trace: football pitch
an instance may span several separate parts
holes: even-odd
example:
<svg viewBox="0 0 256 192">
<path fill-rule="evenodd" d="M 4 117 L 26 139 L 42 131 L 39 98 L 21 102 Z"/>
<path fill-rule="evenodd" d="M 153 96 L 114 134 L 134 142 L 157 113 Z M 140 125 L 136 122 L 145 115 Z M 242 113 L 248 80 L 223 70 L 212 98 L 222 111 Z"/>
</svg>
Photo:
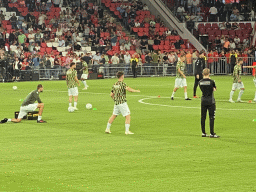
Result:
<svg viewBox="0 0 256 192">
<path fill-rule="evenodd" d="M 142 192 L 155 191 L 159 192 L 174 191 L 256 191 L 255 183 L 256 169 L 256 142 L 255 138 L 256 118 L 256 104 L 247 102 L 253 100 L 256 89 L 250 76 L 241 76 L 246 89 L 241 99 L 246 103 L 228 103 L 229 95 L 232 85 L 232 76 L 211 76 L 216 82 L 217 89 L 215 95 L 217 110 L 216 109 L 215 132 L 222 137 L 217 139 L 213 138 L 202 138 L 200 124 L 200 99 L 184 100 L 184 94 L 183 89 L 178 90 L 173 101 L 169 99 L 173 89 L 175 77 L 125 78 L 124 82 L 132 88 L 139 89 L 142 93 L 127 93 L 127 99 L 131 114 L 131 125 L 130 129 L 135 135 L 125 135 L 124 117 L 118 116 L 111 127 L 112 134 L 104 134 L 108 119 L 112 113 L 114 103 L 109 95 L 112 86 L 116 79 L 88 80 L 89 90 L 83 90 L 82 82 L 79 88 L 78 112 L 68 113 L 68 99 L 66 81 L 51 81 L 4 83 L 0 83 L 0 118 L 14 118 L 14 111 L 19 111 L 20 105 L 29 92 L 36 89 L 37 84 L 42 83 L 45 91 L 39 95 L 45 106 L 42 118 L 48 122 L 44 124 L 39 124 L 34 120 L 25 120 L 18 124 L 10 123 L 0 124 L 0 191 L 22 191 L 26 192 L 35 191 L 57 191 L 61 192 L 86 191 L 104 192 L 109 191 Z M 187 77 L 188 95 L 192 99 L 194 77 Z M 91 103 L 94 109 L 88 111 L 85 107 L 86 103 Z M 209 135 L 209 121 L 207 115 L 206 131 Z M 232 100 L 237 100 L 238 91 L 236 91 Z M 12 86 L 17 86 L 18 90 L 13 90 Z M 198 95 L 201 96 L 201 92 L 198 87 Z"/>
</svg>

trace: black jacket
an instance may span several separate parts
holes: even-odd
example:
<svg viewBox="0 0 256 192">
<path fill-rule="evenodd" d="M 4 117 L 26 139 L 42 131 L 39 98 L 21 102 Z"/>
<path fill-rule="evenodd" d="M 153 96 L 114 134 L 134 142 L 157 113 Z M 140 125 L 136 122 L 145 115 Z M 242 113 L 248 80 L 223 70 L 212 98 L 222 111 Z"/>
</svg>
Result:
<svg viewBox="0 0 256 192">
<path fill-rule="evenodd" d="M 195 63 L 195 75 L 201 75 L 203 70 L 205 67 L 205 59 L 203 58 L 198 58 L 196 62 Z"/>
</svg>

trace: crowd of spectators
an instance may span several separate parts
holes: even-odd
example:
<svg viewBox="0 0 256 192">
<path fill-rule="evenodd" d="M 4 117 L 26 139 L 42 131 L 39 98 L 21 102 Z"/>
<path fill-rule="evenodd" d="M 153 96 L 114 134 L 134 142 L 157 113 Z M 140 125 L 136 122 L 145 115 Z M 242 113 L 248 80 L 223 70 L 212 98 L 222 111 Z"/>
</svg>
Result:
<svg viewBox="0 0 256 192">
<path fill-rule="evenodd" d="M 208 21 L 212 22 L 219 21 L 226 21 L 224 22 L 231 21 L 255 21 L 256 2 L 248 0 L 240 0 L 231 3 L 227 1 L 225 5 L 222 0 L 179 0 L 175 1 L 171 0 L 161 0 L 174 12 L 181 22 L 189 21 L 200 22 L 204 21 L 204 22 Z"/>
<path fill-rule="evenodd" d="M 194 54 L 193 59 L 196 55 L 195 51 L 192 55 L 193 47 L 188 40 L 179 39 L 168 43 L 168 49 L 155 49 L 155 46 L 164 47 L 167 37 L 178 36 L 178 32 L 175 29 L 155 32 L 156 24 L 163 28 L 165 27 L 159 16 L 155 18 L 151 13 L 141 21 L 137 17 L 138 11 L 148 11 L 148 7 L 137 0 L 130 2 L 122 2 L 115 8 L 119 11 L 120 15 L 115 16 L 96 4 L 83 0 L 85 1 L 73 1 L 72 7 L 59 7 L 60 3 L 64 5 L 66 1 L 41 1 L 39 5 L 26 3 L 23 6 L 28 8 L 27 14 L 19 14 L 19 8 L 12 8 L 12 12 L 16 9 L 16 14 L 14 13 L 6 20 L 6 12 L 0 11 L 0 18 L 1 22 L 0 33 L 0 47 L 1 45 L 0 57 L 1 61 L 7 59 L 11 61 L 10 69 L 13 73 L 13 79 L 18 80 L 19 76 L 17 72 L 18 69 L 27 70 L 31 69 L 35 70 L 42 69 L 55 69 L 43 72 L 46 78 L 57 77 L 62 71 L 65 72 L 69 67 L 70 62 L 81 63 L 82 59 L 93 66 L 94 71 L 105 72 L 107 67 L 123 64 L 127 67 L 131 64 L 129 59 L 134 57 L 138 58 L 138 66 L 148 66 L 152 64 L 164 63 L 174 65 L 178 60 L 179 55 L 185 51 L 189 58 Z M 123 31 L 123 27 L 127 29 L 140 28 L 148 25 L 149 30 L 148 33 L 138 38 L 134 35 L 130 36 Z M 221 48 L 216 42 L 216 49 L 221 51 L 224 46 L 226 52 L 230 49 L 238 49 L 234 45 L 237 41 L 229 43 L 228 47 L 225 47 L 227 43 L 223 43 L 221 38 Z M 150 68 L 145 68 L 144 74 L 150 74 Z M 192 67 L 188 66 L 188 73 L 192 72 Z M 123 21 L 123 26 L 117 23 L 118 21 Z M 192 64 L 191 59 L 188 59 L 187 64 Z M 90 48 L 89 51 L 84 48 Z M 31 9 L 35 9 L 32 13 Z M 97 53 L 94 56 L 93 52 Z M 126 72 L 130 71 L 127 68 Z"/>
</svg>

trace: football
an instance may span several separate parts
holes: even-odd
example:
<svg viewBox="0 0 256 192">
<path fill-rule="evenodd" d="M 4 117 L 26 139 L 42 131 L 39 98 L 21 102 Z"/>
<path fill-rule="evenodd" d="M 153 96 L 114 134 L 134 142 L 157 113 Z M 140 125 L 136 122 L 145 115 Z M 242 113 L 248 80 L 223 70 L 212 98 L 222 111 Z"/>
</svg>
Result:
<svg viewBox="0 0 256 192">
<path fill-rule="evenodd" d="M 13 86 L 13 90 L 17 90 L 17 86 Z"/>
<path fill-rule="evenodd" d="M 86 109 L 89 109 L 87 110 L 92 109 L 92 104 L 88 103 L 87 105 L 86 103 Z"/>
<path fill-rule="evenodd" d="M 74 107 L 69 107 L 68 110 L 68 112 L 71 112 L 69 113 L 74 112 L 75 108 L 74 110 Z"/>
</svg>

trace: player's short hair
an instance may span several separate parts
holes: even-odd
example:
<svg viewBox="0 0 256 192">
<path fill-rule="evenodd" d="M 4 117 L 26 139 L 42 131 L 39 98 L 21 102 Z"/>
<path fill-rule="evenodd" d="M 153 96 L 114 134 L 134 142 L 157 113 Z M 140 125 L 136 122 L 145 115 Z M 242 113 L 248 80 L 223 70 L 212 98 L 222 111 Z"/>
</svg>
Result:
<svg viewBox="0 0 256 192">
<path fill-rule="evenodd" d="M 239 58 L 238 61 L 238 62 L 243 61 L 243 58 Z"/>
<path fill-rule="evenodd" d="M 37 90 L 43 87 L 42 84 L 38 84 L 37 86 Z"/>
<path fill-rule="evenodd" d="M 71 67 L 76 64 L 73 62 L 70 64 L 70 68 Z"/>
<path fill-rule="evenodd" d="M 210 74 L 210 69 L 209 68 L 205 68 L 204 70 L 203 68 L 203 76 L 206 76 Z"/>
<path fill-rule="evenodd" d="M 123 73 L 125 72 L 120 71 L 118 71 L 116 75 L 118 79 L 125 74 Z"/>
</svg>

